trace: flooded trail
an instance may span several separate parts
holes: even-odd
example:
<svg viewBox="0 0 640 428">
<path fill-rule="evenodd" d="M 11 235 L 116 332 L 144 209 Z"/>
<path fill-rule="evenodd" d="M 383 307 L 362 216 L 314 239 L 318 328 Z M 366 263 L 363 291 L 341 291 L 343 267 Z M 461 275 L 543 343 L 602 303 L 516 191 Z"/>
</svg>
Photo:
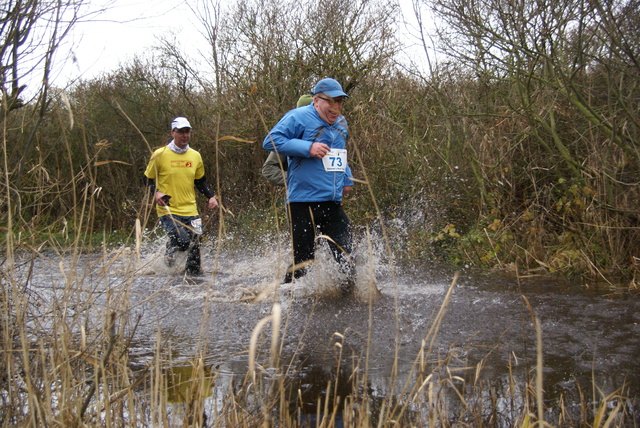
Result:
<svg viewBox="0 0 640 428">
<path fill-rule="evenodd" d="M 390 366 L 396 352 L 396 341 L 401 349 L 398 354 L 402 365 L 411 365 L 442 304 L 454 273 L 414 269 L 397 274 L 395 284 L 385 272 L 376 278 L 376 286 L 382 295 L 370 305 L 366 298 L 342 298 L 325 290 L 318 291 L 317 278 L 305 278 L 292 288 L 281 285 L 276 296 L 272 293 L 261 302 L 255 304 L 252 298 L 271 283 L 273 272 L 249 269 L 246 275 L 225 270 L 238 262 L 243 266 L 256 266 L 255 260 L 241 260 L 236 256 L 218 273 L 208 272 L 196 280 L 162 276 L 142 277 L 133 291 L 142 299 L 160 290 L 163 298 L 149 300 L 142 311 L 150 326 L 162 326 L 184 341 L 204 330 L 214 351 L 240 352 L 246 350 L 251 332 L 260 320 L 269 314 L 275 300 L 283 306 L 284 324 L 288 323 L 284 349 L 301 347 L 313 353 L 315 359 L 327 352 L 317 352 L 316 347 L 323 348 L 335 341 L 334 333 L 342 334 L 355 354 L 362 355 L 368 342 L 372 368 L 376 370 Z M 565 373 L 566 381 L 585 374 L 590 378 L 593 371 L 612 377 L 611 381 L 638 378 L 637 364 L 640 347 L 640 298 L 625 293 L 599 292 L 539 279 L 518 282 L 512 279 L 463 273 L 458 280 L 437 335 L 435 354 L 453 351 L 461 366 L 474 365 L 486 357 L 497 365 L 532 363 L 536 345 L 531 315 L 539 317 L 542 326 L 544 355 L 551 372 Z M 177 346 L 188 349 L 189 345 L 177 342 Z M 209 319 L 203 321 L 203 312 Z"/>
<path fill-rule="evenodd" d="M 638 295 L 594 290 L 545 278 L 518 280 L 503 276 L 461 272 L 438 328 L 431 331 L 455 273 L 430 266 L 393 267 L 379 258 L 369 257 L 362 265 L 355 297 L 342 298 L 337 290 L 338 274 L 332 271 L 331 258 L 321 256 L 309 275 L 292 285 L 280 285 L 276 273 L 285 266 L 274 251 L 239 254 L 216 254 L 214 248 L 203 248 L 203 259 L 215 261 L 206 265 L 203 275 L 192 279 L 163 267 L 160 255 L 151 252 L 135 263 L 131 251 L 113 261 L 98 256 L 82 262 L 82 292 L 96 305 L 84 308 L 88 318 L 104 316 L 102 306 L 110 293 L 127 294 L 125 309 L 138 322 L 129 355 L 141 367 L 157 355 L 159 341 L 163 352 L 170 351 L 174 366 L 188 361 L 201 354 L 222 379 L 246 374 L 251 335 L 258 324 L 272 313 L 274 302 L 282 308 L 279 339 L 281 365 L 289 367 L 288 374 L 312 403 L 334 375 L 337 364 L 367 372 L 371 396 L 395 395 L 414 374 L 414 365 L 422 359 L 433 366 L 445 363 L 447 371 L 471 384 L 487 381 L 508 384 L 511 376 L 524 384 L 535 375 L 536 345 L 533 316 L 541 322 L 546 400 L 578 400 L 579 389 L 590 390 L 594 385 L 606 394 L 625 385 L 631 397 L 640 395 L 640 372 L 638 368 L 640 349 L 640 299 Z M 45 299 L 63 302 L 65 295 L 78 297 L 78 291 L 70 292 L 69 278 L 61 282 L 59 259 L 38 259 L 31 268 L 31 288 Z M 266 324 L 260 340 L 260 365 L 268 361 L 271 323 Z M 372 279 L 380 295 L 370 301 L 367 290 Z M 81 309 L 68 307 L 68 312 Z"/>
</svg>

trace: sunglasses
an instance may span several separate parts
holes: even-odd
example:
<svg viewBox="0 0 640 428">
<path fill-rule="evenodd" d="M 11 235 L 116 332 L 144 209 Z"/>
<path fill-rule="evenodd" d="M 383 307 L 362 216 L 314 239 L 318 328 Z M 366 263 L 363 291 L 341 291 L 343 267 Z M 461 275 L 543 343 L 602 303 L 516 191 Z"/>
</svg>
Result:
<svg viewBox="0 0 640 428">
<path fill-rule="evenodd" d="M 345 100 L 343 97 L 337 98 L 337 99 L 325 97 L 318 95 L 317 96 L 317 97 L 325 101 L 331 105 L 332 106 L 337 105 L 342 106 Z"/>
</svg>

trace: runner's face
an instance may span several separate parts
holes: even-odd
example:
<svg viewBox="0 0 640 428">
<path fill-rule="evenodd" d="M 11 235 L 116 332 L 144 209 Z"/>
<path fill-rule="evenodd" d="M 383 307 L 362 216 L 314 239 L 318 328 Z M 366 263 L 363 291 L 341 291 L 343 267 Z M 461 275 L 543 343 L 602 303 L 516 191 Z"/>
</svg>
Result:
<svg viewBox="0 0 640 428">
<path fill-rule="evenodd" d="M 186 148 L 189 143 L 190 139 L 190 135 L 191 128 L 183 128 L 181 129 L 171 130 L 171 134 L 177 147 L 181 149 Z"/>
<path fill-rule="evenodd" d="M 340 97 L 332 98 L 322 93 L 321 93 L 314 96 L 314 105 L 316 110 L 321 118 L 325 121 L 330 124 L 334 124 L 341 113 L 344 100 L 344 97 Z"/>
</svg>

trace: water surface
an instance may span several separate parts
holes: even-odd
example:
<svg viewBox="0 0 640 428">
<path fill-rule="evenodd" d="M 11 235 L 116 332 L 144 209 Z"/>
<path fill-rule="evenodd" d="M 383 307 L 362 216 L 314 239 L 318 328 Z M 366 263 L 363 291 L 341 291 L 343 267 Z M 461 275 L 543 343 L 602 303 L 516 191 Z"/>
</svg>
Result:
<svg viewBox="0 0 640 428">
<path fill-rule="evenodd" d="M 454 277 L 454 271 L 429 264 L 396 267 L 382 251 L 358 250 L 359 281 L 354 295 L 345 299 L 337 289 L 341 278 L 328 254 L 323 251 L 308 275 L 293 285 L 279 284 L 287 259 L 274 244 L 237 253 L 219 252 L 211 243 L 203 247 L 204 274 L 195 278 L 186 277 L 177 269 L 167 269 L 162 262 L 162 242 L 150 243 L 140 256 L 130 250 L 79 258 L 39 257 L 32 265 L 26 262 L 21 268 L 30 272 L 30 289 L 44 299 L 59 303 L 70 315 L 85 310 L 87 323 L 104 316 L 106 302 L 127 295 L 118 309 L 139 320 L 130 352 L 133 366 L 149 364 L 158 354 L 158 345 L 172 357 L 166 367 L 180 367 L 190 363 L 196 355 L 204 355 L 207 367 L 218 376 L 210 404 L 213 410 L 232 379 L 242 378 L 247 370 L 249 342 L 256 325 L 271 314 L 275 303 L 281 307 L 278 367 L 285 367 L 294 392 L 299 389 L 310 414 L 315 413 L 315 402 L 326 393 L 327 380 L 339 380 L 339 394 L 349 395 L 351 372 L 366 374 L 367 392 L 373 399 L 397 395 L 414 376 L 416 360 L 434 368 L 446 361 L 446 373 L 462 385 L 490 385 L 498 395 L 507 391 L 511 378 L 523 385 L 535 378 L 536 344 L 533 317 L 541 320 L 545 399 L 552 412 L 561 396 L 566 407 L 579 413 L 580 391 L 593 396 L 593 387 L 605 395 L 625 385 L 628 396 L 636 397 L 640 391 L 638 360 L 640 353 L 640 298 L 632 293 L 568 283 L 548 277 L 520 278 L 462 270 L 438 328 L 431 331 Z M 259 365 L 268 372 L 271 326 L 268 322 L 260 339 Z M 505 413 L 522 411 L 520 402 L 512 409 L 504 409 Z M 369 293 L 373 283 L 377 293 Z M 75 267 L 73 276 L 66 270 Z M 431 346 L 431 354 L 423 355 Z"/>
</svg>

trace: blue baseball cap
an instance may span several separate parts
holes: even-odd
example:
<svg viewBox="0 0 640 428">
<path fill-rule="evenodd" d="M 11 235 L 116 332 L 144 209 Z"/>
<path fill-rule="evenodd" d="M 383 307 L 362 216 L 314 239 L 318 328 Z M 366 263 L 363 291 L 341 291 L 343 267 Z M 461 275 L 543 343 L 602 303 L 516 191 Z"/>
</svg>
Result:
<svg viewBox="0 0 640 428">
<path fill-rule="evenodd" d="M 341 97 L 349 97 L 343 90 L 340 84 L 335 79 L 329 78 L 324 78 L 317 83 L 314 88 L 312 95 L 316 95 L 319 93 L 323 93 L 327 95 L 332 98 Z"/>
</svg>

